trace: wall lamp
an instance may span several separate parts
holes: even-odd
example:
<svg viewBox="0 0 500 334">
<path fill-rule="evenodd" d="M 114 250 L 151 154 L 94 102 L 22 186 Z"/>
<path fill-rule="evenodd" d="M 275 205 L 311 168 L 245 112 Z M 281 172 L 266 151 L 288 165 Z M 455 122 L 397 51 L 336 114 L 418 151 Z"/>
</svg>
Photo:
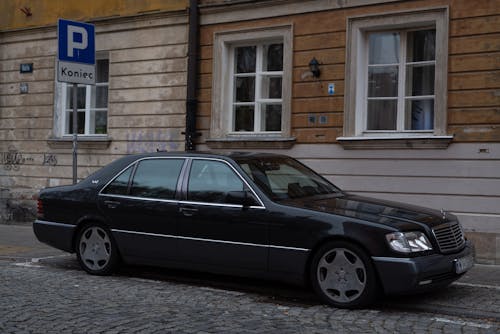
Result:
<svg viewBox="0 0 500 334">
<path fill-rule="evenodd" d="M 313 58 L 309 63 L 309 68 L 311 72 L 312 73 L 314 78 L 318 78 L 320 76 L 320 72 L 319 65 L 320 65 L 318 61 L 314 56 Z"/>
</svg>

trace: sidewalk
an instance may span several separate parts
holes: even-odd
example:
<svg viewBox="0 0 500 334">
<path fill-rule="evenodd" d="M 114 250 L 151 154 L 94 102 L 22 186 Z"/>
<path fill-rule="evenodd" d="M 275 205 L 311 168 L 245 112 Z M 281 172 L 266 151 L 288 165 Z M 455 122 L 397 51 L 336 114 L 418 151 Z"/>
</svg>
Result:
<svg viewBox="0 0 500 334">
<path fill-rule="evenodd" d="M 31 225 L 24 224 L 20 225 L 8 225 L 0 224 L 0 260 L 25 261 L 30 261 L 34 258 L 38 258 L 61 255 L 66 253 L 39 242 L 35 236 Z"/>
</svg>

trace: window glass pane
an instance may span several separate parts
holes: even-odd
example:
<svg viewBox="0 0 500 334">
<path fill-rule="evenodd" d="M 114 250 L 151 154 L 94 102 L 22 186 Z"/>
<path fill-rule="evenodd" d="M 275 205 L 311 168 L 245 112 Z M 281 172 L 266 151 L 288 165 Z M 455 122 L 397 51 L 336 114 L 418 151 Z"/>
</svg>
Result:
<svg viewBox="0 0 500 334">
<path fill-rule="evenodd" d="M 425 30 L 408 32 L 407 51 L 407 62 L 431 61 L 436 59 L 435 50 L 435 39 L 436 33 L 435 28 L 431 30 Z"/>
<path fill-rule="evenodd" d="M 434 99 L 428 99 L 424 100 L 407 100 L 405 104 L 405 113 L 406 119 L 405 130 L 432 130 L 434 127 Z"/>
<path fill-rule="evenodd" d="M 96 60 L 96 82 L 99 83 L 108 82 L 109 72 L 109 60 L 107 59 L 100 59 Z"/>
<path fill-rule="evenodd" d="M 264 71 L 283 71 L 283 42 L 278 44 L 272 44 L 264 46 L 264 61 L 265 63 L 263 67 Z"/>
<path fill-rule="evenodd" d="M 108 98 L 108 86 L 94 86 L 92 90 L 93 93 L 95 93 L 95 97 L 93 100 L 93 105 L 97 108 L 107 108 Z"/>
<path fill-rule="evenodd" d="M 261 98 L 267 99 L 269 98 L 274 99 L 281 99 L 282 95 L 282 77 L 280 76 L 262 76 L 262 80 L 261 87 L 262 87 Z"/>
<path fill-rule="evenodd" d="M 399 63 L 399 59 L 400 37 L 399 33 L 389 32 L 384 32 L 380 33 L 373 33 L 369 34 L 369 64 L 392 64 Z"/>
<path fill-rule="evenodd" d="M 368 72 L 368 97 L 396 97 L 398 94 L 398 66 L 384 66 L 382 67 L 369 67 Z"/>
<path fill-rule="evenodd" d="M 406 65 L 406 96 L 434 95 L 435 67 L 434 65 Z"/>
<path fill-rule="evenodd" d="M 229 203 L 226 198 L 229 191 L 240 191 L 244 190 L 244 184 L 241 180 L 229 166 L 224 163 L 218 161 L 202 160 L 194 160 L 192 164 L 191 170 L 188 183 L 188 200 L 212 203 Z"/>
<path fill-rule="evenodd" d="M 237 47 L 235 51 L 236 65 L 236 73 L 255 73 L 256 69 L 256 46 L 248 46 L 246 47 Z"/>
<path fill-rule="evenodd" d="M 97 134 L 106 134 L 107 132 L 107 111 L 95 111 L 95 129 L 94 133 Z"/>
<path fill-rule="evenodd" d="M 144 160 L 139 163 L 133 180 L 130 195 L 135 196 L 159 199 L 174 199 L 176 190 L 177 182 L 184 161 L 181 159 L 153 159 L 151 160 Z"/>
<path fill-rule="evenodd" d="M 80 134 L 84 134 L 85 126 L 85 112 L 83 111 L 78 111 L 77 114 L 77 133 Z M 68 134 L 72 134 L 73 132 L 73 114 L 72 110 L 69 110 L 68 113 Z"/>
<path fill-rule="evenodd" d="M 396 130 L 397 108 L 397 100 L 368 100 L 367 121 L 367 130 Z"/>
<path fill-rule="evenodd" d="M 86 97 L 86 87 L 84 86 L 78 86 L 77 89 L 77 108 L 80 109 L 85 109 Z M 73 108 L 73 85 L 68 83 L 67 88 L 67 104 L 66 108 L 68 109 Z"/>
<path fill-rule="evenodd" d="M 281 104 L 264 104 L 261 108 L 263 115 L 261 118 L 262 122 L 261 129 L 263 131 L 281 131 L 281 120 L 282 108 Z"/>
<path fill-rule="evenodd" d="M 254 106 L 235 106 L 235 126 L 234 131 L 254 131 Z"/>
<path fill-rule="evenodd" d="M 326 180 L 320 176 L 291 158 L 281 157 L 251 158 L 243 157 L 237 158 L 237 162 L 252 179 L 262 191 L 274 200 L 280 200 L 326 194 L 338 194 L 339 190 Z"/>
<path fill-rule="evenodd" d="M 235 81 L 236 91 L 236 102 L 251 102 L 255 100 L 255 77 L 237 77 Z"/>
<path fill-rule="evenodd" d="M 108 194 L 127 195 L 128 185 L 131 173 L 132 173 L 133 167 L 134 166 L 131 166 L 124 171 L 112 182 L 106 187 L 103 191 L 104 194 Z"/>
</svg>

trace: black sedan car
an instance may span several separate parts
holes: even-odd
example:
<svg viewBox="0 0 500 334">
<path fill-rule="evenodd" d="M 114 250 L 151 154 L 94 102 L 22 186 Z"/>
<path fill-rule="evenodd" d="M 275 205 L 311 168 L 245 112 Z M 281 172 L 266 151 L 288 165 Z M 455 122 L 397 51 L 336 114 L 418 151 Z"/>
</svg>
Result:
<svg viewBox="0 0 500 334">
<path fill-rule="evenodd" d="M 457 218 L 451 214 L 409 205 L 347 194 L 313 171 L 292 158 L 281 155 L 257 153 L 207 154 L 199 153 L 154 153 L 123 157 L 103 168 L 76 185 L 48 188 L 40 191 L 38 203 L 38 218 L 34 223 L 34 231 L 39 240 L 67 252 L 76 252 L 81 267 L 90 274 L 103 275 L 111 273 L 119 263 L 154 265 L 279 280 L 303 284 L 310 283 L 318 295 L 326 302 L 337 307 L 359 307 L 373 302 L 378 293 L 396 294 L 421 291 L 446 286 L 473 266 L 473 246 L 466 239 Z"/>
</svg>

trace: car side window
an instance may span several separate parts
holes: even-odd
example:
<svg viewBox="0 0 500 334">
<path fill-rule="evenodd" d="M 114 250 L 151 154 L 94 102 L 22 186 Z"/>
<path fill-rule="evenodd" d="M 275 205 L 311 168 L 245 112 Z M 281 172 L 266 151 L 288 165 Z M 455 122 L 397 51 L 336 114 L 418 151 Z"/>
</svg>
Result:
<svg viewBox="0 0 500 334">
<path fill-rule="evenodd" d="M 140 161 L 137 167 L 131 186 L 130 195 L 139 197 L 159 199 L 174 199 L 178 180 L 184 161 L 184 159 L 150 159 Z"/>
<path fill-rule="evenodd" d="M 129 180 L 133 169 L 133 165 L 132 165 L 124 171 L 109 184 L 102 192 L 104 194 L 123 195 L 127 195 Z"/>
<path fill-rule="evenodd" d="M 193 160 L 188 182 L 188 191 L 187 195 L 189 201 L 195 201 L 211 203 L 233 204 L 228 197 L 229 192 L 236 191 L 244 191 L 244 183 L 236 173 L 226 164 L 220 161 L 204 160 Z"/>
</svg>

